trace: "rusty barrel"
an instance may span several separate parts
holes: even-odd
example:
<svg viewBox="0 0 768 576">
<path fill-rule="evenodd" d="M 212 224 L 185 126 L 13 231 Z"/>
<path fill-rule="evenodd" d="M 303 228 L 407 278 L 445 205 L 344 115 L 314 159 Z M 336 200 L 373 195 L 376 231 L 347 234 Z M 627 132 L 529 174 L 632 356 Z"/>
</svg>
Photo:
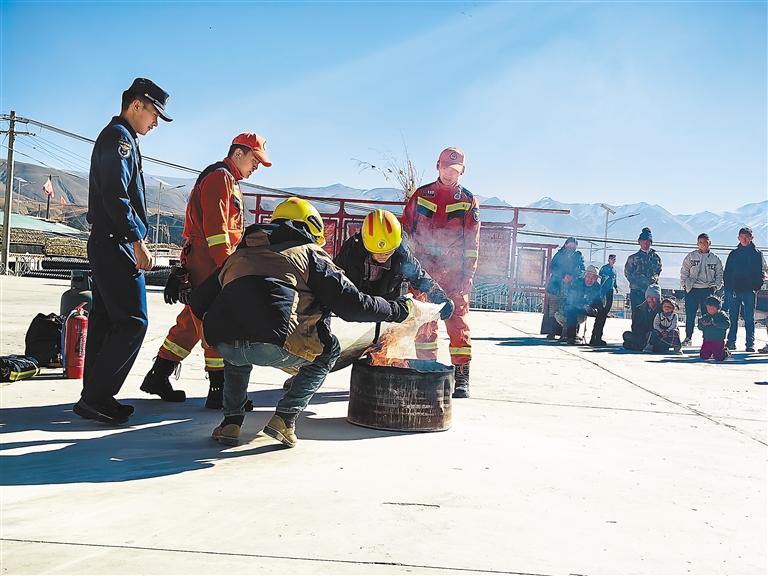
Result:
<svg viewBox="0 0 768 576">
<path fill-rule="evenodd" d="M 414 432 L 443 431 L 451 426 L 451 394 L 454 382 L 454 367 L 428 360 L 408 360 L 410 368 L 390 366 L 371 366 L 366 359 L 360 359 L 353 364 L 351 375 L 348 414 L 347 419 L 350 423 L 376 429 Z"/>
</svg>

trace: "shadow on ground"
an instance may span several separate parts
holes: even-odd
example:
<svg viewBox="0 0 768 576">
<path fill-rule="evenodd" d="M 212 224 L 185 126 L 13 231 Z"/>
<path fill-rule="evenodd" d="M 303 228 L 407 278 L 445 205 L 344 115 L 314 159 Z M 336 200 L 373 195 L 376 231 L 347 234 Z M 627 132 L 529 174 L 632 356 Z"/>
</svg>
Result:
<svg viewBox="0 0 768 576">
<path fill-rule="evenodd" d="M 236 449 L 221 445 L 210 438 L 212 430 L 221 421 L 221 412 L 203 409 L 204 398 L 192 398 L 180 405 L 148 399 L 127 400 L 137 409 L 128 426 L 110 426 L 77 417 L 72 411 L 72 404 L 3 409 L 0 419 L 0 485 L 32 485 L 89 482 L 118 482 L 171 475 L 213 467 L 217 461 L 265 454 L 285 447 L 259 432 L 271 416 L 283 390 L 254 390 L 249 395 L 256 409 L 246 416 L 241 445 Z M 297 423 L 297 433 L 300 440 L 336 441 L 361 440 L 398 435 L 402 433 L 373 430 L 352 425 L 343 418 L 316 418 L 311 410 L 312 405 L 348 400 L 347 391 L 330 391 L 316 393 L 308 410 L 304 412 Z"/>
</svg>

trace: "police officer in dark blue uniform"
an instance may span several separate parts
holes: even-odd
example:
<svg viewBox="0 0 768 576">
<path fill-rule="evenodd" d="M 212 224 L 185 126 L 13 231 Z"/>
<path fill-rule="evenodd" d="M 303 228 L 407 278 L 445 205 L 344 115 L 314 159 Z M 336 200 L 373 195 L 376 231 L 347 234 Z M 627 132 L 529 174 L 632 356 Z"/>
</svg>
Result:
<svg viewBox="0 0 768 576">
<path fill-rule="evenodd" d="M 87 221 L 92 225 L 87 249 L 93 276 L 93 301 L 89 322 L 82 393 L 81 398 L 72 410 L 81 417 L 114 424 L 126 423 L 134 407 L 118 403 L 115 397 L 121 388 L 136 358 L 143 341 L 148 324 L 144 272 L 153 268 L 153 259 L 144 241 L 148 229 L 142 160 L 137 137 L 145 135 L 158 125 L 158 118 L 171 121 L 164 111 L 169 95 L 149 79 L 137 78 L 122 96 L 121 114 L 113 118 L 97 137 L 91 157 Z"/>
</svg>

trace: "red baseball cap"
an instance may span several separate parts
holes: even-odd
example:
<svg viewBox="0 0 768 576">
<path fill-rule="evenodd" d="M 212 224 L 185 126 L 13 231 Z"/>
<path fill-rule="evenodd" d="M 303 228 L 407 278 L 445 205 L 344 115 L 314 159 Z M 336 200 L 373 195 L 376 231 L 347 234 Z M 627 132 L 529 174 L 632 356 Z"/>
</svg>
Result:
<svg viewBox="0 0 768 576">
<path fill-rule="evenodd" d="M 272 163 L 267 155 L 265 151 L 266 145 L 266 139 L 255 133 L 242 133 L 235 137 L 232 142 L 233 146 L 234 144 L 245 146 L 251 149 L 253 153 L 265 167 L 271 167 Z"/>
<path fill-rule="evenodd" d="M 438 162 L 438 167 L 450 167 L 460 172 L 464 172 L 464 153 L 461 149 L 454 147 L 450 147 L 443 150 L 440 154 Z"/>
</svg>

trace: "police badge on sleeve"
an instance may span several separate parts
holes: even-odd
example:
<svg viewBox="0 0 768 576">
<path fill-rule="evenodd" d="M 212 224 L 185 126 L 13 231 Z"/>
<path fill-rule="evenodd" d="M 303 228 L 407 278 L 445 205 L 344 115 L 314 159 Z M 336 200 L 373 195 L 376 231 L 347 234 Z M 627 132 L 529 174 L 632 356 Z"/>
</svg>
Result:
<svg viewBox="0 0 768 576">
<path fill-rule="evenodd" d="M 118 153 L 121 158 L 126 158 L 126 159 L 130 156 L 132 149 L 131 143 L 124 139 L 121 139 L 118 144 Z"/>
</svg>

